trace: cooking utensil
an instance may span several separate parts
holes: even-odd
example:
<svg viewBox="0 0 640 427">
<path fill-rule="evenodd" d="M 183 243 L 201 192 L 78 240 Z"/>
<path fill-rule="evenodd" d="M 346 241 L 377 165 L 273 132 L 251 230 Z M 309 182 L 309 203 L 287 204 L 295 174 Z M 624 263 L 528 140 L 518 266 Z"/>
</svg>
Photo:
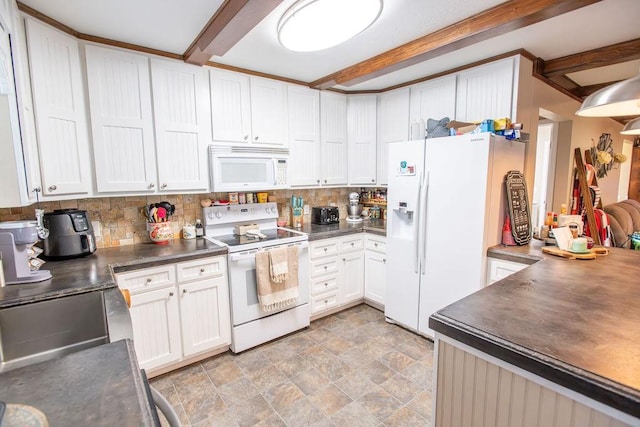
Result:
<svg viewBox="0 0 640 427">
<path fill-rule="evenodd" d="M 159 222 L 166 222 L 167 218 L 167 212 L 165 208 L 161 206 L 157 209 L 157 213 L 156 214 L 158 218 Z"/>
</svg>

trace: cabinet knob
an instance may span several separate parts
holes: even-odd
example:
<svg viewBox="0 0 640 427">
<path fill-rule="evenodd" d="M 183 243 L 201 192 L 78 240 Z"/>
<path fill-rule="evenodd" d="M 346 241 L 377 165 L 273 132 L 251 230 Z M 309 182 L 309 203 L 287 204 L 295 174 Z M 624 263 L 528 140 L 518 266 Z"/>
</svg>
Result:
<svg viewBox="0 0 640 427">
<path fill-rule="evenodd" d="M 172 292 L 171 292 L 169 293 L 169 297 L 171 297 L 175 294 Z"/>
<path fill-rule="evenodd" d="M 343 258 L 342 261 L 345 262 L 346 262 L 346 258 Z"/>
<path fill-rule="evenodd" d="M 384 262 L 382 263 L 386 263 L 386 259 L 381 260 Z"/>
<path fill-rule="evenodd" d="M 352 241 L 351 246 L 354 247 L 354 242 L 353 243 Z"/>
<path fill-rule="evenodd" d="M 328 300 L 324 300 L 325 304 L 329 303 L 328 302 Z"/>
<path fill-rule="evenodd" d="M 150 183 L 148 186 L 148 189 L 151 189 L 155 187 L 155 184 L 154 183 Z"/>
<path fill-rule="evenodd" d="M 166 183 L 162 183 L 161 188 L 163 189 L 167 188 L 167 184 Z"/>
<path fill-rule="evenodd" d="M 318 185 L 320 183 L 320 179 L 318 179 L 317 181 Z"/>
<path fill-rule="evenodd" d="M 327 183 L 327 180 L 325 178 L 324 183 Z"/>
<path fill-rule="evenodd" d="M 188 292 L 187 289 L 183 289 L 182 293 L 183 291 L 183 294 L 186 294 Z"/>
<path fill-rule="evenodd" d="M 52 185 L 48 187 L 48 189 L 49 191 L 53 191 L 57 190 L 57 186 L 56 185 Z"/>
<path fill-rule="evenodd" d="M 326 266 L 324 266 L 324 268 L 326 271 L 328 267 Z"/>
<path fill-rule="evenodd" d="M 328 283 L 324 283 L 324 286 L 327 287 L 328 285 Z"/>
<path fill-rule="evenodd" d="M 33 188 L 32 191 L 32 192 L 39 193 L 42 191 L 40 186 L 37 186 Z"/>
<path fill-rule="evenodd" d="M 258 141 L 259 137 L 257 136 L 255 136 L 254 139 L 256 141 Z"/>
<path fill-rule="evenodd" d="M 328 248 L 324 248 L 324 252 L 327 252 Z"/>
<path fill-rule="evenodd" d="M 378 243 L 374 243 L 374 246 L 377 247 L 378 245 Z"/>
<path fill-rule="evenodd" d="M 207 270 L 203 267 L 201 268 L 200 269 L 200 273 L 203 273 Z"/>
<path fill-rule="evenodd" d="M 248 135 L 246 135 L 242 138 L 246 141 L 248 140 Z"/>
<path fill-rule="evenodd" d="M 375 181 L 375 179 L 371 179 L 371 182 L 374 183 Z"/>
<path fill-rule="evenodd" d="M 152 278 L 147 278 L 146 281 L 147 283 L 151 283 L 152 282 Z"/>
</svg>

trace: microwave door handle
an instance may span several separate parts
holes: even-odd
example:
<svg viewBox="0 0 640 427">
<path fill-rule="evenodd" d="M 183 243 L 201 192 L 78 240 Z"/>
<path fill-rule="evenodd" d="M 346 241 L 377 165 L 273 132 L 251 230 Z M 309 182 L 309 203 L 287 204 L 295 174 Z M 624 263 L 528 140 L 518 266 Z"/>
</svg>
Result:
<svg viewBox="0 0 640 427">
<path fill-rule="evenodd" d="M 276 186 L 277 184 L 277 161 L 274 157 L 272 160 L 273 170 L 273 185 Z"/>
</svg>

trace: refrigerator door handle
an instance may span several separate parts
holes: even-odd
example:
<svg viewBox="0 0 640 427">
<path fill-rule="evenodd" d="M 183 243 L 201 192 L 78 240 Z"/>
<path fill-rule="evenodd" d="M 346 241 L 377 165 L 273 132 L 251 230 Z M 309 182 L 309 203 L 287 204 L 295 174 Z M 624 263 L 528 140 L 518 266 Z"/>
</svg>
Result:
<svg viewBox="0 0 640 427">
<path fill-rule="evenodd" d="M 415 229 L 415 234 L 414 238 L 415 246 L 415 252 L 414 265 L 415 273 L 418 274 L 420 267 L 419 263 L 420 257 L 420 218 L 421 218 L 420 213 L 421 213 L 420 206 L 423 181 L 422 172 L 420 174 L 419 184 L 417 192 L 417 199 L 416 210 L 413 214 L 414 221 L 416 225 L 414 229 Z"/>
<path fill-rule="evenodd" d="M 420 237 L 420 243 L 421 251 L 420 258 L 421 274 L 425 276 L 426 268 L 426 244 L 427 238 L 426 234 L 427 226 L 427 214 L 428 210 L 427 205 L 428 198 L 429 180 L 429 171 L 425 171 L 424 181 L 421 184 L 422 192 L 419 199 L 419 208 L 422 213 L 421 218 L 421 222 L 423 226 L 419 227 L 424 230 Z"/>
</svg>

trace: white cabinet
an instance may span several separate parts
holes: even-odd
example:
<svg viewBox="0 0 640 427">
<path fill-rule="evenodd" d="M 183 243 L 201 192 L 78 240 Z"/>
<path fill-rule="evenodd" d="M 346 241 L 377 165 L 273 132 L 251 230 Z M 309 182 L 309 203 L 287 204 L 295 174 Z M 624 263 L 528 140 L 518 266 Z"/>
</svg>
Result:
<svg viewBox="0 0 640 427">
<path fill-rule="evenodd" d="M 375 95 L 349 95 L 347 103 L 347 130 L 348 152 L 348 181 L 350 185 L 374 185 L 376 181 L 376 141 L 377 139 L 376 130 L 377 116 L 376 118 L 377 100 Z"/>
<path fill-rule="evenodd" d="M 456 75 L 450 75 L 431 80 L 411 87 L 410 92 L 410 122 L 423 120 L 426 128 L 428 119 L 432 119 L 439 120 L 445 117 L 460 119 L 456 115 Z"/>
<path fill-rule="evenodd" d="M 319 240 L 310 242 L 311 312 L 312 316 L 328 314 L 334 309 L 355 302 L 362 301 L 364 294 L 364 241 L 363 234 L 359 233 L 342 237 Z"/>
<path fill-rule="evenodd" d="M 158 169 L 158 190 L 163 191 L 192 190 L 207 190 L 209 178 L 207 155 L 207 147 L 210 141 L 208 82 L 206 71 L 200 67 L 169 60 L 151 59 L 151 65 L 157 165 Z"/>
<path fill-rule="evenodd" d="M 181 356 L 180 333 L 180 321 L 177 292 L 173 286 L 137 294 L 132 294 L 130 312 L 134 338 L 134 344 L 138 361 L 141 368 L 148 370 L 179 361 Z"/>
<path fill-rule="evenodd" d="M 409 140 L 409 87 L 396 90 L 379 95 L 377 114 L 377 185 L 388 185 L 388 157 L 389 143 Z"/>
<path fill-rule="evenodd" d="M 217 69 L 210 69 L 210 76 L 212 135 L 214 142 L 233 144 L 256 144 L 274 146 L 287 146 L 287 98 L 286 85 L 278 81 L 256 77 L 252 77 L 239 73 Z"/>
<path fill-rule="evenodd" d="M 364 262 L 363 239 L 363 235 L 357 235 L 357 237 L 345 237 L 341 239 L 341 246 L 339 271 L 340 304 L 346 304 L 364 299 Z"/>
<path fill-rule="evenodd" d="M 487 260 L 487 275 L 486 284 L 489 285 L 495 282 L 505 278 L 514 273 L 528 267 L 528 265 L 505 260 L 488 257 Z"/>
<path fill-rule="evenodd" d="M 250 77 L 251 106 L 252 142 L 256 144 L 266 144 L 272 146 L 287 146 L 287 98 L 286 85 L 279 81 L 256 77 Z"/>
<path fill-rule="evenodd" d="M 365 234 L 365 259 L 364 272 L 365 290 L 364 295 L 365 299 L 369 300 L 384 307 L 384 298 L 386 287 L 386 237 L 377 235 Z"/>
<path fill-rule="evenodd" d="M 156 188 L 156 162 L 153 131 L 149 69 L 149 61 L 147 56 L 118 50 L 86 45 L 86 55 L 91 121 L 97 190 L 103 192 L 127 191 L 132 192 L 153 192 Z"/>
<path fill-rule="evenodd" d="M 321 184 L 326 185 L 346 185 L 348 181 L 347 142 L 347 100 L 345 95 L 325 91 L 321 92 L 320 105 L 321 116 L 320 120 L 321 128 L 320 136 L 321 144 L 321 162 L 322 174 Z"/>
<path fill-rule="evenodd" d="M 315 186 L 320 184 L 320 130 L 319 91 L 296 85 L 288 85 L 288 115 L 290 160 L 289 165 L 289 175 L 292 186 Z"/>
<path fill-rule="evenodd" d="M 131 305 L 130 312 L 133 328 L 134 344 L 138 361 L 141 367 L 148 370 L 170 367 L 186 360 L 193 361 L 198 357 L 205 357 L 213 350 L 224 348 L 230 344 L 231 338 L 228 287 L 226 268 L 226 256 L 216 256 L 115 274 L 119 288 L 128 289 L 131 295 Z"/>
<path fill-rule="evenodd" d="M 457 98 L 455 119 L 461 121 L 479 121 L 506 117 L 515 118 L 513 85 L 514 81 L 514 57 L 486 64 L 463 71 L 457 74 Z"/>
<path fill-rule="evenodd" d="M 26 25 L 37 136 L 40 164 L 40 171 L 43 195 L 88 194 L 91 190 L 91 168 L 84 89 L 78 43 L 76 39 L 31 19 L 26 19 Z"/>
</svg>

